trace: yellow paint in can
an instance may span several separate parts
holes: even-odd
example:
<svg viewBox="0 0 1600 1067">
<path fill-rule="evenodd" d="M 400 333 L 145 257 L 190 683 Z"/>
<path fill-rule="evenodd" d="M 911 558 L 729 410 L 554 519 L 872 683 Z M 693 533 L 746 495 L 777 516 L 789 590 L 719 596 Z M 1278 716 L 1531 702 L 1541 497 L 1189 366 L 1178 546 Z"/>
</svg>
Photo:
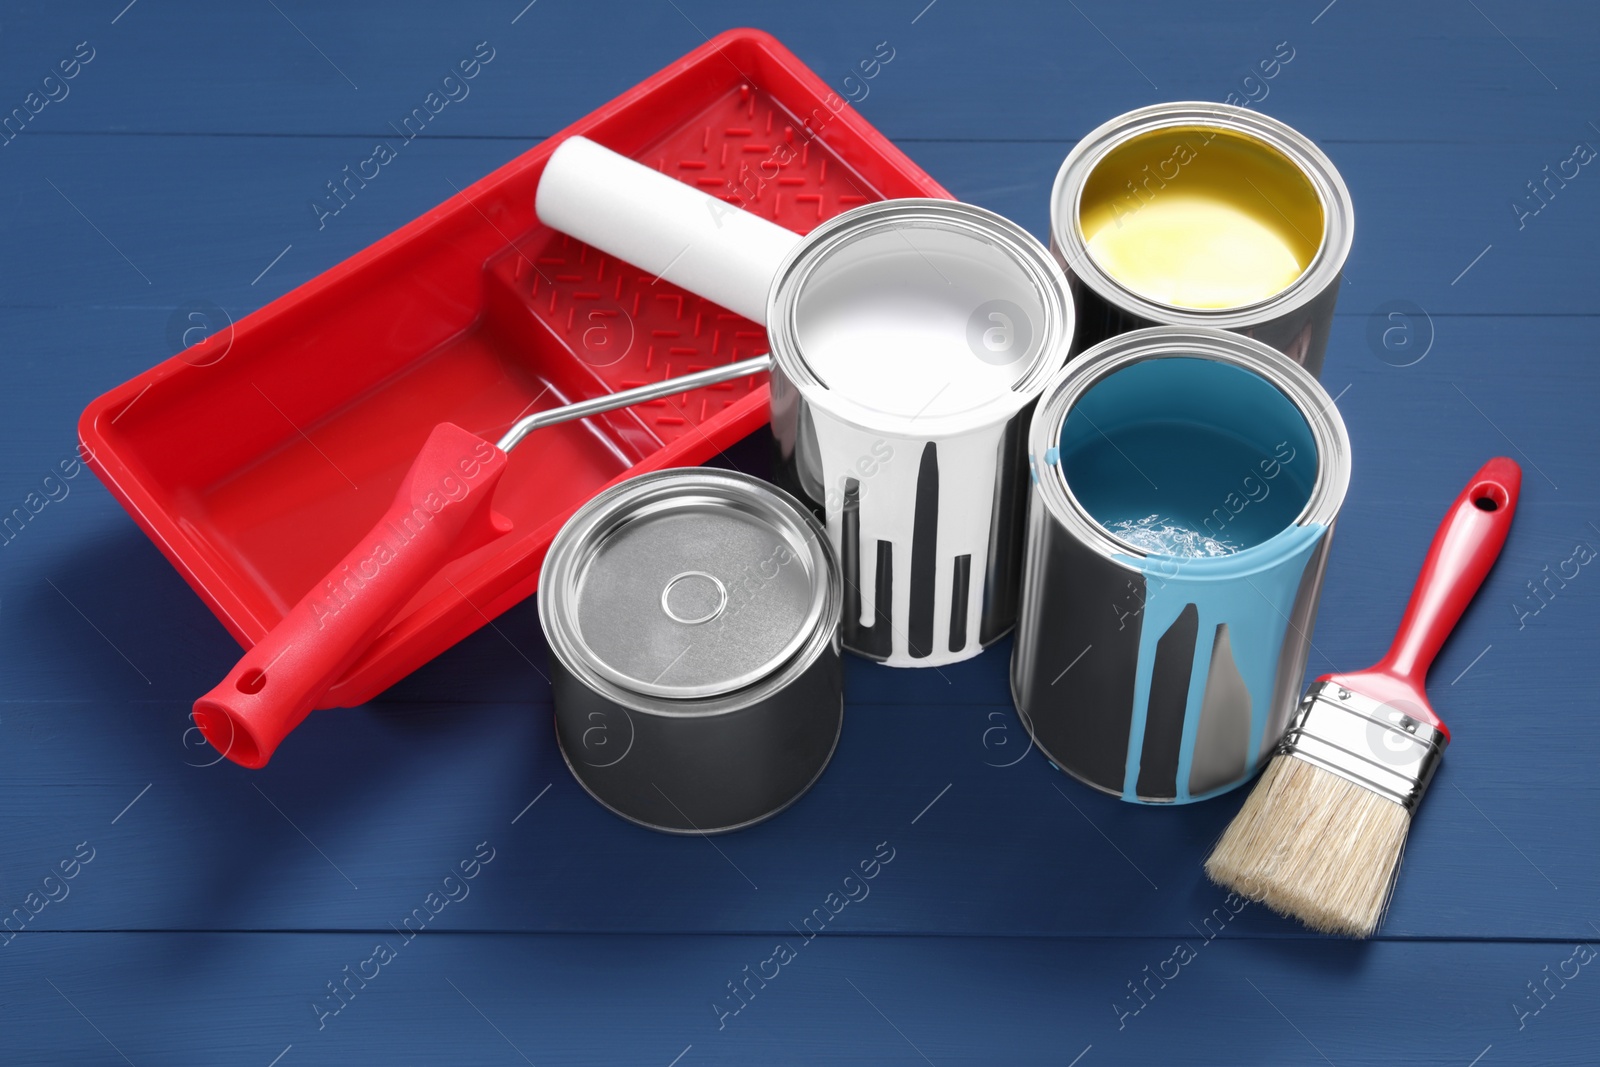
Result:
<svg viewBox="0 0 1600 1067">
<path fill-rule="evenodd" d="M 1089 255 L 1108 276 L 1145 299 L 1184 309 L 1233 309 L 1269 299 L 1292 285 L 1312 264 L 1324 238 L 1324 208 L 1318 192 L 1300 168 L 1281 152 L 1255 137 L 1230 130 L 1201 126 L 1172 126 L 1140 134 L 1110 149 L 1086 180 L 1077 213 Z"/>
</svg>

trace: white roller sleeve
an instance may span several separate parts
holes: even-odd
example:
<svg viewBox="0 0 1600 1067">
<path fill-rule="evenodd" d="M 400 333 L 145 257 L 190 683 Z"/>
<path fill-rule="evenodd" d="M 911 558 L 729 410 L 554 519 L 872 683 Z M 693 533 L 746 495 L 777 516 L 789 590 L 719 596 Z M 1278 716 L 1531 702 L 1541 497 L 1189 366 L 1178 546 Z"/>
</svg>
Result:
<svg viewBox="0 0 1600 1067">
<path fill-rule="evenodd" d="M 764 325 L 769 290 L 781 261 L 802 237 L 579 136 L 566 139 L 550 156 L 536 193 L 536 211 L 542 223 Z"/>
</svg>

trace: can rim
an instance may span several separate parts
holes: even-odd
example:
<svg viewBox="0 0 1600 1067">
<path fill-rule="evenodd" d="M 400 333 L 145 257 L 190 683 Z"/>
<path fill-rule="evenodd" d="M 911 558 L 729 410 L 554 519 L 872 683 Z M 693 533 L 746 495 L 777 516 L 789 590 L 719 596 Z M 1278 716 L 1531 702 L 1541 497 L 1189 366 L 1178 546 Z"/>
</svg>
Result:
<svg viewBox="0 0 1600 1067">
<path fill-rule="evenodd" d="M 742 473 L 699 467 L 654 471 L 613 485 L 584 504 L 557 532 L 541 570 L 538 591 L 538 615 L 552 653 L 576 677 L 601 696 L 633 711 L 673 716 L 715 715 L 750 705 L 783 688 L 835 642 L 842 610 L 841 574 L 823 528 L 792 496 L 760 479 Z M 811 578 L 812 598 L 804 620 L 791 640 L 764 664 L 734 677 L 699 687 L 665 687 L 640 682 L 606 663 L 584 640 L 577 618 L 578 590 L 589 563 L 608 538 L 633 521 L 690 503 L 727 505 L 763 521 L 788 542 Z"/>
<path fill-rule="evenodd" d="M 973 205 L 945 199 L 911 197 L 874 202 L 846 211 L 820 224 L 784 258 L 775 277 L 768 299 L 768 339 L 775 366 L 808 401 L 844 422 L 867 431 L 936 440 L 1006 421 L 1037 397 L 1068 354 L 1077 321 L 1065 274 L 1047 248 L 1027 231 L 1001 215 Z M 799 340 L 798 300 L 813 272 L 845 244 L 876 232 L 914 224 L 937 226 L 984 240 L 1005 252 L 1033 285 L 1045 318 L 1030 366 L 1006 391 L 975 407 L 947 414 L 902 416 L 878 411 L 829 388 L 804 357 Z"/>
<path fill-rule="evenodd" d="M 1332 525 L 1347 494 L 1351 471 L 1351 450 L 1348 431 L 1332 397 L 1314 376 L 1288 357 L 1256 339 L 1210 327 L 1157 326 L 1117 335 L 1075 357 L 1051 382 L 1034 413 L 1029 432 L 1029 461 L 1032 479 L 1049 514 L 1100 555 L 1114 559 L 1166 558 L 1118 538 L 1092 517 L 1072 491 L 1058 463 L 1045 460 L 1059 441 L 1069 412 L 1090 388 L 1122 369 L 1144 360 L 1179 357 L 1209 359 L 1252 371 L 1277 389 L 1305 419 L 1317 448 L 1317 475 L 1305 506 L 1287 526 Z M 1272 549 L 1266 541 L 1225 556 L 1243 566 Z"/>
<path fill-rule="evenodd" d="M 1315 298 L 1341 274 L 1354 240 L 1354 204 L 1348 189 L 1331 159 L 1309 138 L 1276 118 L 1242 107 L 1205 101 L 1179 101 L 1148 106 L 1117 116 L 1091 131 L 1068 154 L 1057 173 L 1051 196 L 1051 233 L 1053 246 L 1062 254 L 1074 278 L 1111 303 L 1146 319 L 1160 323 L 1236 328 L 1276 318 L 1300 308 Z M 1312 262 L 1285 288 L 1264 299 L 1230 308 L 1189 308 L 1153 300 L 1132 290 L 1108 273 L 1088 251 L 1079 220 L 1083 188 L 1090 174 L 1113 149 L 1142 134 L 1184 125 L 1210 126 L 1258 139 L 1284 155 L 1302 171 L 1322 203 L 1324 220 L 1322 238 Z"/>
</svg>

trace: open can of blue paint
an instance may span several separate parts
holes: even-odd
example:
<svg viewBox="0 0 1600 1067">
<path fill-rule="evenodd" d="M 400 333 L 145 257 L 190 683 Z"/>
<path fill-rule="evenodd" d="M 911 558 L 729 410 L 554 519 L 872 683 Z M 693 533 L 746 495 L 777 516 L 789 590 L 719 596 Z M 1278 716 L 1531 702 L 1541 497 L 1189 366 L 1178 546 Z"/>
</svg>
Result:
<svg viewBox="0 0 1600 1067">
<path fill-rule="evenodd" d="M 1101 343 L 1067 365 L 1046 388 L 1032 419 L 1028 443 L 1032 473 L 1022 596 L 1011 674 L 1014 703 L 1036 743 L 1055 765 L 1096 788 L 1135 803 L 1186 803 L 1223 793 L 1249 780 L 1271 754 L 1299 697 L 1334 523 L 1349 483 L 1351 446 L 1333 400 L 1306 369 L 1261 342 L 1219 329 L 1159 327 L 1126 333 Z"/>
</svg>

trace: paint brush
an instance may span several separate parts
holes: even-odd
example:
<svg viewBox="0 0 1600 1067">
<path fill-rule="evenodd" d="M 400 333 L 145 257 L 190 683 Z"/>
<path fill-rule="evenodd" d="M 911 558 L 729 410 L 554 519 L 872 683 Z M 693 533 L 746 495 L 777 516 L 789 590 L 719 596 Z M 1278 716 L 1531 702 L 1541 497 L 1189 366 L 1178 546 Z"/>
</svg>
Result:
<svg viewBox="0 0 1600 1067">
<path fill-rule="evenodd" d="M 1311 685 L 1262 778 L 1205 863 L 1207 875 L 1215 882 L 1324 932 L 1367 938 L 1376 931 L 1391 894 L 1412 817 L 1436 769 L 1451 735 L 1427 699 L 1423 683 L 1432 661 L 1497 558 L 1516 510 L 1522 471 L 1514 461 L 1500 456 L 1483 465 L 1457 498 L 1435 536 L 1393 644 L 1381 661 L 1363 672 L 1326 675 Z"/>
</svg>

